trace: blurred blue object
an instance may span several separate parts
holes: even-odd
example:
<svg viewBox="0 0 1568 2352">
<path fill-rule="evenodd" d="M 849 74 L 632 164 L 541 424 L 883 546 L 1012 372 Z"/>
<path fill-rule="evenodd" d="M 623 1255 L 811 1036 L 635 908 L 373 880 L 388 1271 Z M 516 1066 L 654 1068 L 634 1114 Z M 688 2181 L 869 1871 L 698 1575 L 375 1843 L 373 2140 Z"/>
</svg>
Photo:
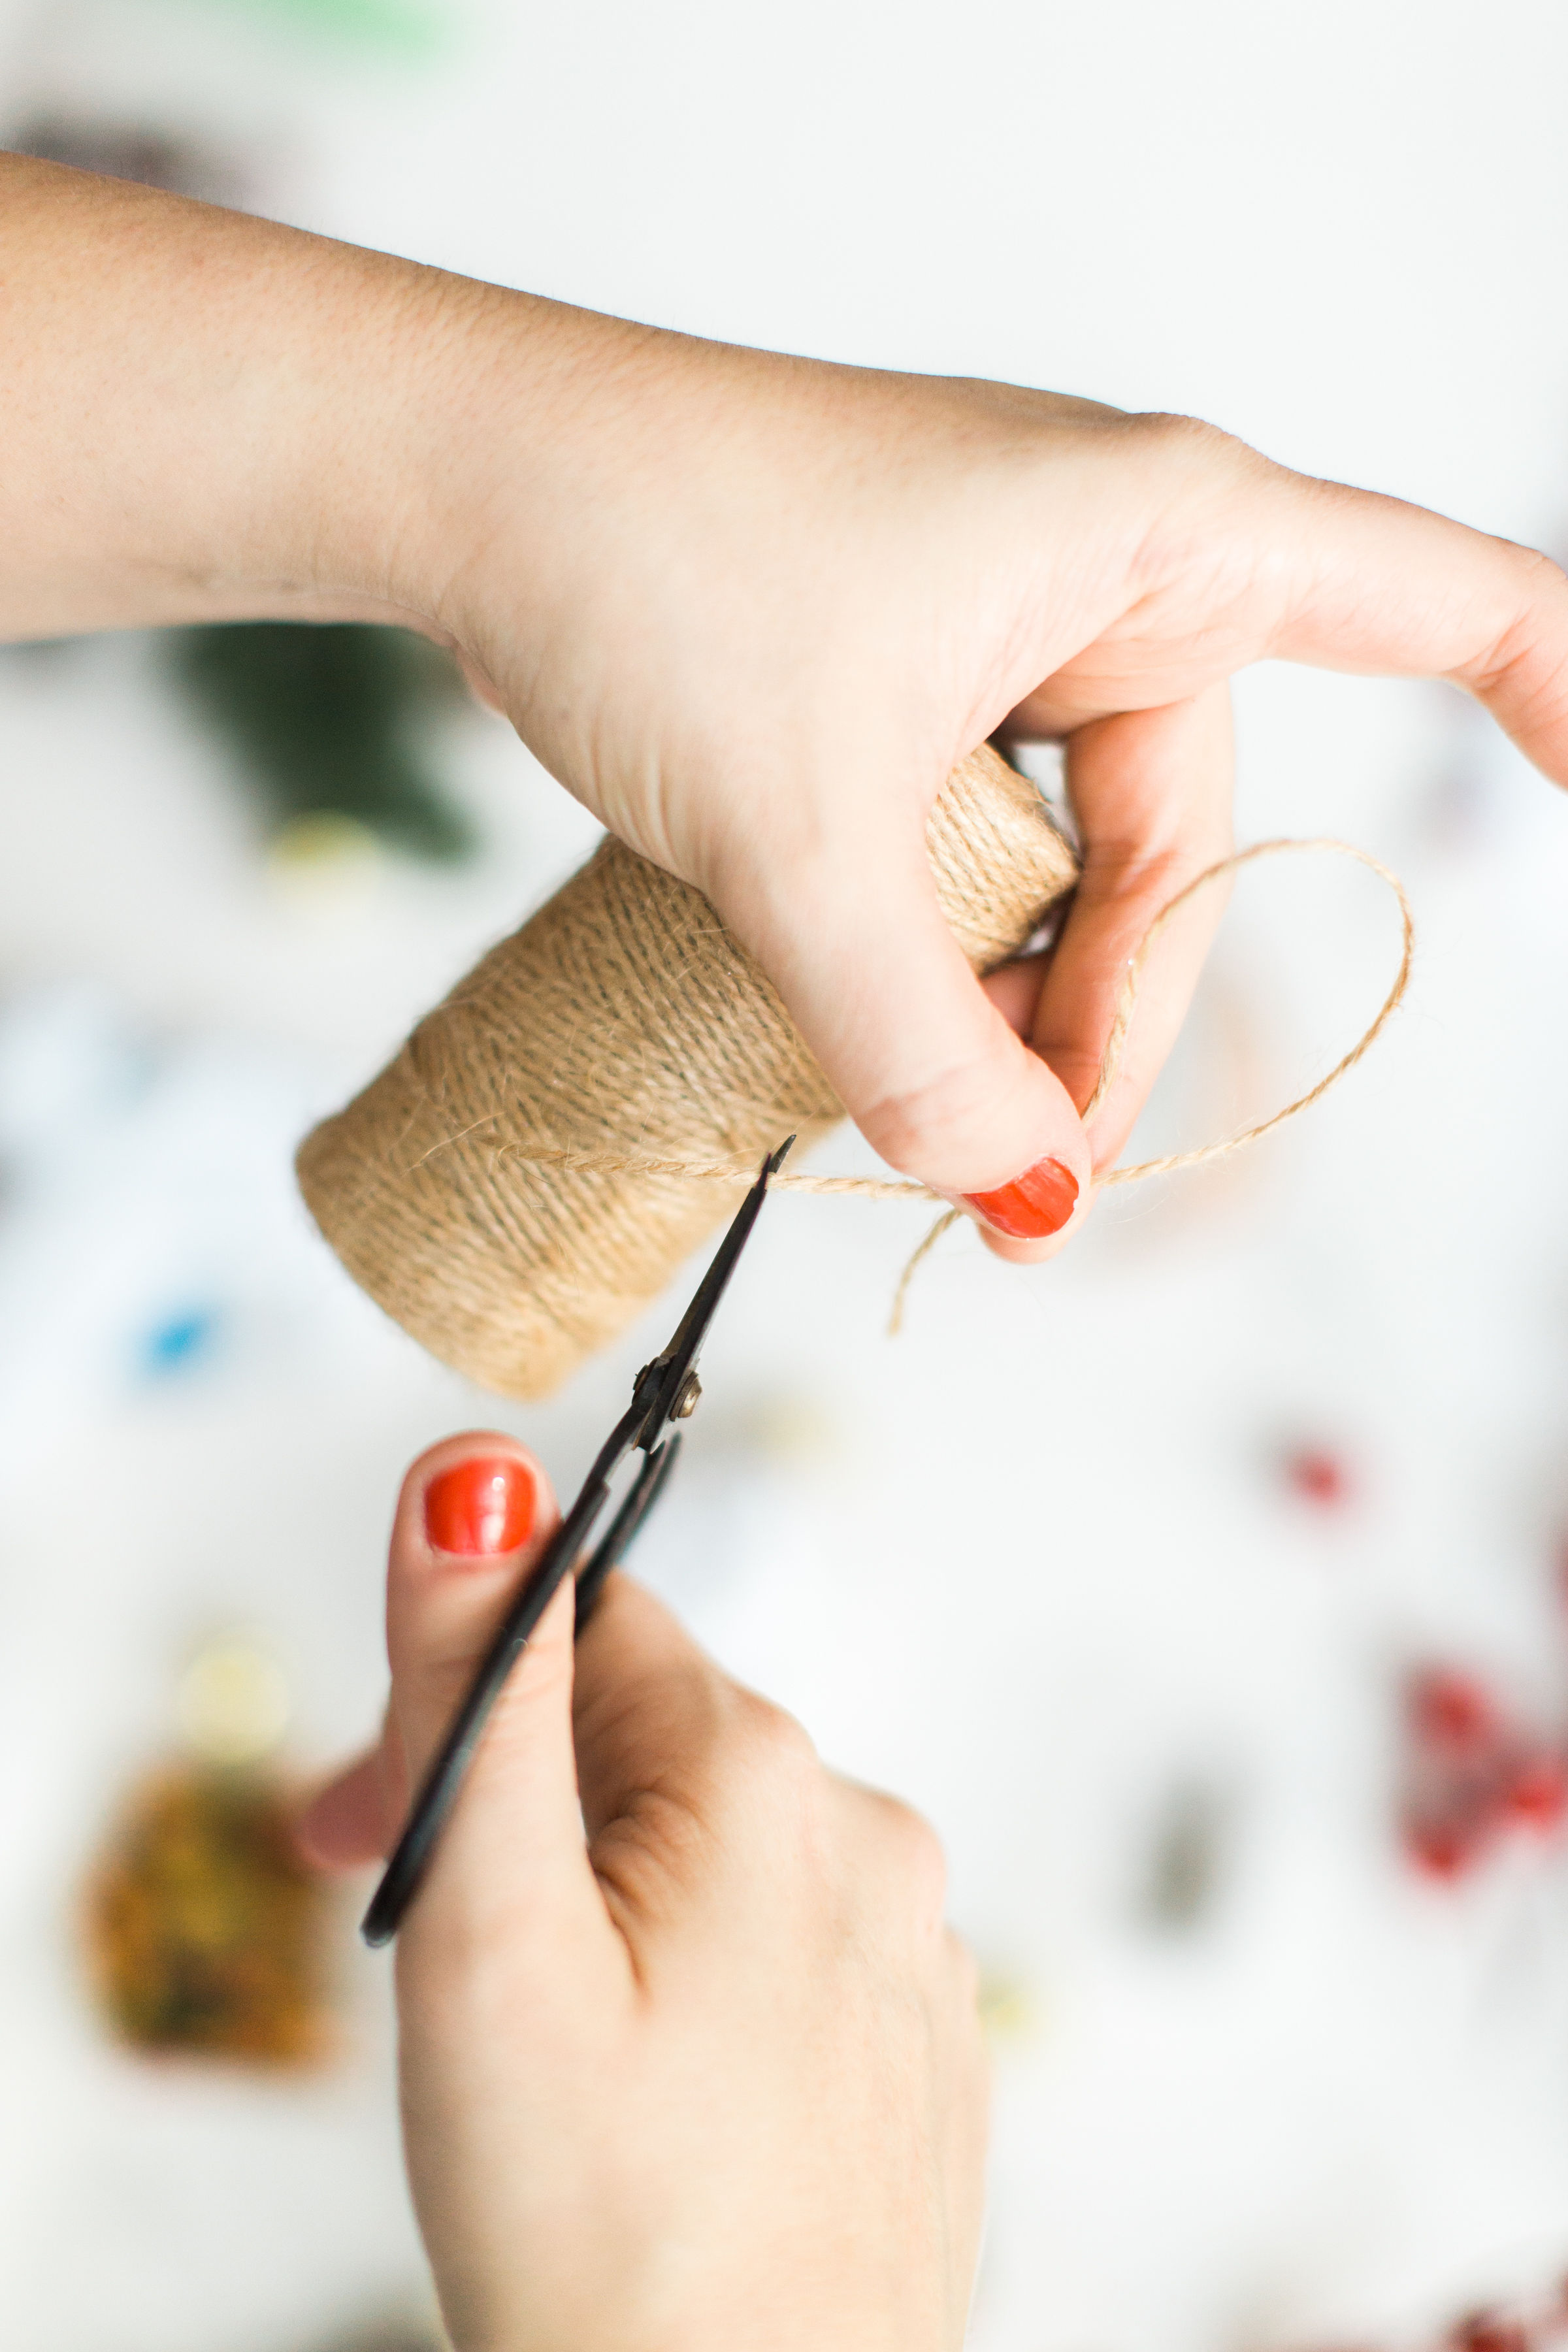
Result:
<svg viewBox="0 0 1568 2352">
<path fill-rule="evenodd" d="M 193 1307 L 180 1311 L 151 1330 L 140 1343 L 139 1357 L 142 1370 L 154 1379 L 188 1371 L 195 1363 L 211 1354 L 222 1320 L 215 1308 Z"/>
<path fill-rule="evenodd" d="M 145 1037 L 110 993 L 87 985 L 44 985 L 0 1005 L 0 1483 L 61 1432 L 121 1410 L 132 1390 L 187 1384 L 192 1374 L 274 1381 L 285 1365 L 296 1383 L 323 1363 L 337 1306 L 363 1323 L 359 1304 L 327 1267 L 291 1182 L 290 1151 L 317 1099 L 310 1076 L 291 1057 L 217 1035 Z"/>
</svg>

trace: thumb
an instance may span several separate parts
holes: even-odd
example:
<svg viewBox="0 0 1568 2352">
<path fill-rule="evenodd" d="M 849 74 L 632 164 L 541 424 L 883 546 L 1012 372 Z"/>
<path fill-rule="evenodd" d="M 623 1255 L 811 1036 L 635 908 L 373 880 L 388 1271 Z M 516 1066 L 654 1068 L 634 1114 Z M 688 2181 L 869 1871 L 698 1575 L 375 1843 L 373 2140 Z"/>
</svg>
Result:
<svg viewBox="0 0 1568 2352">
<path fill-rule="evenodd" d="M 585 1856 L 572 1738 L 574 1582 L 568 1575 L 497 1700 L 409 1916 L 403 1941 L 431 1948 L 448 1937 L 470 1950 L 476 1937 L 495 1937 L 518 1967 L 537 1952 L 554 1968 L 574 1927 L 605 1934 L 608 1927 Z M 514 1439 L 492 1433 L 471 1433 L 447 1440 L 416 1462 L 405 1478 L 394 1522 L 387 1589 L 387 1643 L 393 1676 L 387 1730 L 398 1745 L 407 1789 L 417 1790 L 510 1603 L 523 1585 L 560 1518 L 544 1471 Z"/>
<path fill-rule="evenodd" d="M 1087 1202 L 1091 1167 L 1087 1141 L 1072 1097 L 1046 1062 L 1018 1037 L 987 997 L 942 915 L 922 836 L 890 793 L 864 805 L 858 822 L 822 820 L 819 848 L 717 896 L 721 911 L 766 970 L 849 1115 L 884 1160 L 963 1204 L 999 1231 L 1034 1239 L 1060 1230 Z"/>
</svg>

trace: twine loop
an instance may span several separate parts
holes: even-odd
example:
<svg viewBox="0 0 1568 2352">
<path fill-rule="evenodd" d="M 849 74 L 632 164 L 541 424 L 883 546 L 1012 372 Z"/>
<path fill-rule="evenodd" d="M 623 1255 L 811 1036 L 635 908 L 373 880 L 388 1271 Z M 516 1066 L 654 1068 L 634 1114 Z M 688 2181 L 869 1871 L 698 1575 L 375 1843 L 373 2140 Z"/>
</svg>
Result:
<svg viewBox="0 0 1568 2352">
<path fill-rule="evenodd" d="M 760 1156 L 795 1131 L 805 1153 L 843 1118 L 842 1106 L 766 976 L 697 890 L 610 837 L 559 891 L 456 986 L 357 1098 L 307 1136 L 296 1161 L 306 1201 L 350 1273 L 408 1332 L 468 1376 L 515 1397 L 544 1396 L 649 1304 L 723 1215 L 722 1190 L 751 1184 Z M 1025 952 L 1045 909 L 1063 900 L 1079 877 L 1075 859 L 1036 789 L 984 745 L 954 767 L 929 814 L 925 842 L 941 913 L 972 968 L 984 974 Z M 1095 1186 L 1132 1183 L 1217 1159 L 1250 1145 L 1310 1108 L 1367 1053 L 1399 1004 L 1410 977 L 1413 924 L 1403 886 L 1381 861 L 1342 840 L 1267 840 L 1210 865 L 1160 908 L 1125 966 L 1087 1118 L 1101 1108 L 1122 1065 L 1142 981 L 1163 932 L 1197 894 L 1261 857 L 1316 850 L 1355 858 L 1394 893 L 1404 932 L 1398 972 L 1374 1019 L 1327 1075 L 1281 1109 L 1223 1139 L 1140 1163 L 1095 1171 Z M 942 1212 L 899 1284 L 895 1326 L 911 1275 L 959 1213 L 945 1197 L 910 1178 L 789 1171 L 773 1180 L 779 1191 L 880 1201 L 931 1201 Z"/>
<path fill-rule="evenodd" d="M 1131 1026 L 1141 982 L 1157 940 L 1176 915 L 1201 892 L 1258 860 L 1282 854 L 1328 852 L 1351 857 L 1379 877 L 1395 897 L 1401 919 L 1402 944 L 1398 970 L 1379 1010 L 1359 1038 L 1321 1080 L 1283 1108 L 1226 1138 L 1131 1165 L 1094 1171 L 1094 1186 L 1100 1190 L 1138 1181 L 1215 1160 L 1259 1140 L 1313 1106 L 1363 1058 L 1398 1007 L 1408 987 L 1414 954 L 1414 917 L 1407 895 L 1396 873 L 1367 851 L 1334 836 L 1303 839 L 1279 837 L 1257 843 L 1208 866 L 1163 906 L 1129 959 L 1093 1093 L 1080 1114 L 1086 1124 L 1102 1107 L 1120 1072 Z M 531 1143 L 500 1146 L 499 1156 L 576 1172 L 641 1175 L 748 1186 L 755 1180 L 755 1165 L 730 1160 L 704 1161 L 558 1149 Z M 944 1202 L 945 1196 L 916 1180 L 780 1171 L 770 1181 L 770 1191 L 892 1202 Z M 942 1227 L 960 1213 L 950 1210 Z"/>
<path fill-rule="evenodd" d="M 1411 975 L 1415 940 L 1413 911 L 1402 881 L 1389 866 L 1354 844 L 1327 836 L 1304 839 L 1276 837 L 1255 844 L 1215 862 L 1187 883 L 1157 913 L 1128 961 L 1093 1092 L 1080 1115 L 1086 1124 L 1102 1107 L 1121 1070 L 1143 974 L 1161 935 L 1179 913 L 1203 891 L 1258 860 L 1283 854 L 1327 852 L 1350 857 L 1375 875 L 1395 896 L 1401 920 L 1401 955 L 1395 976 L 1374 1017 L 1355 1043 L 1314 1086 L 1273 1113 L 1223 1139 L 1131 1165 L 1094 1171 L 1095 1191 L 1136 1182 L 1223 1158 L 1262 1139 L 1318 1103 L 1367 1054 L 1404 999 Z M 781 1171 L 771 1179 L 770 1191 L 877 1201 L 940 1202 L 943 1211 L 915 1250 L 900 1276 L 889 1317 L 889 1336 L 899 1335 L 912 1276 L 963 1213 L 919 1180 Z M 667 1177 L 748 1187 L 755 1179 L 755 1167 L 730 1161 L 702 1161 L 575 1150 L 528 1144 L 500 1147 L 500 1156 L 576 1172 Z"/>
</svg>

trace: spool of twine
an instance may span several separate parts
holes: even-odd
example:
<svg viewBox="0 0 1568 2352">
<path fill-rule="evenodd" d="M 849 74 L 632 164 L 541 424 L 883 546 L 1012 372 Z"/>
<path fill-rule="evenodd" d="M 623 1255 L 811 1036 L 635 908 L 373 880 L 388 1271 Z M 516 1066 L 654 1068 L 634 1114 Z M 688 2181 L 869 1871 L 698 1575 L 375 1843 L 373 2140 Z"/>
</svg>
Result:
<svg viewBox="0 0 1568 2352">
<path fill-rule="evenodd" d="M 487 1387 L 523 1400 L 548 1395 L 659 1295 L 680 1265 L 732 1211 L 734 1185 L 749 1184 L 763 1154 L 794 1130 L 804 1152 L 843 1117 L 842 1108 L 767 979 L 700 894 L 608 836 L 584 867 L 520 930 L 498 945 L 417 1028 L 394 1061 L 353 1102 L 307 1137 L 297 1160 L 300 1188 L 317 1223 L 356 1282 L 432 1353 Z M 973 968 L 984 972 L 1016 955 L 1076 877 L 1076 863 L 1034 787 L 985 746 L 956 767 L 934 806 L 926 838 L 942 913 Z M 921 1192 L 847 1179 L 843 1189 Z"/>
</svg>

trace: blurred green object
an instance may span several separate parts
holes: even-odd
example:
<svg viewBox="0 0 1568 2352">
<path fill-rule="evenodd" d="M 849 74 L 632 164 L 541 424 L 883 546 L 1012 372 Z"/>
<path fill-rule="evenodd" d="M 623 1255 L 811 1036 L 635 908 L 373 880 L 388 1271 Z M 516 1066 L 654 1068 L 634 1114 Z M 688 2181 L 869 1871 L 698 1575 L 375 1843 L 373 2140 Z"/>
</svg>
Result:
<svg viewBox="0 0 1568 2352">
<path fill-rule="evenodd" d="M 206 0 L 206 4 L 340 38 L 347 38 L 407 57 L 426 58 L 447 46 L 453 36 L 452 9 L 426 0 Z"/>
<path fill-rule="evenodd" d="M 427 769 L 424 745 L 432 718 L 462 696 L 460 675 L 448 655 L 411 633 L 374 625 L 258 622 L 204 626 L 176 633 L 171 656 L 176 678 L 205 723 L 223 739 L 263 801 L 274 835 L 321 816 L 349 820 L 400 851 L 428 861 L 454 864 L 478 846 L 470 823 Z"/>
</svg>

